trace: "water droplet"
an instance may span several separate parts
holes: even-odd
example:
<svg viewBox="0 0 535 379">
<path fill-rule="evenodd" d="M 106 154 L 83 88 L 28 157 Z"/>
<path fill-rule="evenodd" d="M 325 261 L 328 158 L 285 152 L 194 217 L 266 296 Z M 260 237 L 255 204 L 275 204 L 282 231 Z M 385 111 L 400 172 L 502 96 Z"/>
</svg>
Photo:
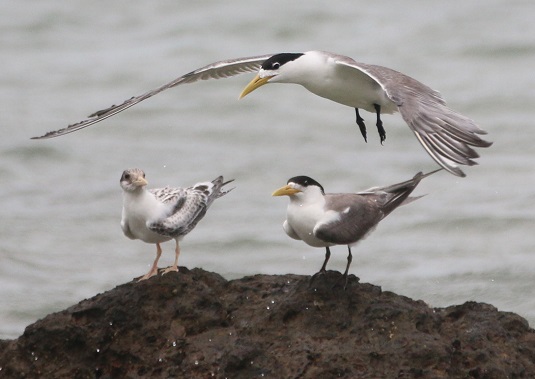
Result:
<svg viewBox="0 0 535 379">
<path fill-rule="evenodd" d="M 172 344 L 173 347 L 176 347 L 177 343 L 176 345 L 176 341 L 173 341 Z"/>
<path fill-rule="evenodd" d="M 162 358 L 159 358 L 158 361 L 161 362 L 163 361 Z"/>
<path fill-rule="evenodd" d="M 276 302 L 273 300 L 271 300 L 271 303 L 274 304 Z"/>
<path fill-rule="evenodd" d="M 198 360 L 195 360 L 194 364 L 195 362 L 195 365 L 197 365 L 199 364 Z"/>
<path fill-rule="evenodd" d="M 98 349 L 97 347 L 96 352 L 99 353 L 100 351 L 99 347 Z"/>
<path fill-rule="evenodd" d="M 110 320 L 109 325 L 112 326 L 113 324 L 112 320 L 111 322 Z"/>
<path fill-rule="evenodd" d="M 269 306 L 266 307 L 268 311 L 270 308 Z"/>
<path fill-rule="evenodd" d="M 212 339 L 209 339 L 209 342 L 212 342 Z"/>
</svg>

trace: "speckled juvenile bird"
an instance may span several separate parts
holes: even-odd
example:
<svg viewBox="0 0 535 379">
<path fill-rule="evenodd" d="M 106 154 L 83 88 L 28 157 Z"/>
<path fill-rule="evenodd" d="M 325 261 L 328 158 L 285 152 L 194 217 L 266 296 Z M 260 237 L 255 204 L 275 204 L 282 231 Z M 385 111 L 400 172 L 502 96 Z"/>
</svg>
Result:
<svg viewBox="0 0 535 379">
<path fill-rule="evenodd" d="M 441 169 L 426 174 L 418 173 L 411 180 L 384 187 L 376 187 L 357 193 L 325 193 L 323 186 L 313 179 L 307 176 L 297 176 L 288 180 L 287 185 L 275 191 L 272 196 L 289 196 L 290 202 L 287 208 L 287 215 L 282 227 L 287 235 L 294 239 L 301 240 L 312 247 L 326 247 L 326 253 L 324 262 L 318 274 L 324 273 L 331 254 L 329 247 L 336 245 L 348 245 L 347 265 L 344 274 L 347 283 L 347 277 L 352 258 L 351 247 L 363 238 L 376 227 L 378 223 L 398 207 L 419 198 L 409 196 L 422 179 Z"/>
<path fill-rule="evenodd" d="M 214 200 L 226 194 L 233 189 L 223 191 L 222 187 L 233 180 L 224 182 L 222 175 L 210 182 L 203 182 L 187 188 L 172 188 L 168 187 L 148 190 L 145 188 L 148 183 L 145 178 L 145 174 L 142 170 L 136 168 L 124 170 L 120 180 L 120 184 L 124 192 L 123 197 L 123 207 L 121 225 L 124 234 L 131 239 L 139 239 L 147 243 L 156 244 L 156 258 L 149 272 L 138 280 L 144 280 L 156 275 L 158 270 L 158 261 L 162 252 L 160 244 L 175 238 L 176 244 L 174 265 L 164 270 L 163 274 L 173 271 L 178 271 L 178 259 L 180 252 L 179 241 L 194 228 L 203 217 Z"/>
</svg>

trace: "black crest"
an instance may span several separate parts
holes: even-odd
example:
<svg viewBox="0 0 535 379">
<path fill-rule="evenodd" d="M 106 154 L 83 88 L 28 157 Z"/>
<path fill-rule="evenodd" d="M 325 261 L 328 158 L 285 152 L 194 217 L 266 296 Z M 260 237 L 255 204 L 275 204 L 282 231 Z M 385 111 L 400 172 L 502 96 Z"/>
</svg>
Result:
<svg viewBox="0 0 535 379">
<path fill-rule="evenodd" d="M 263 63 L 261 67 L 265 70 L 276 70 L 286 63 L 294 60 L 298 58 L 304 54 L 302 53 L 281 53 L 272 56 Z"/>
<path fill-rule="evenodd" d="M 324 189 L 320 183 L 319 183 L 315 180 L 307 176 L 295 176 L 297 177 L 290 178 L 287 183 L 294 182 L 292 183 L 298 184 L 304 187 L 314 185 L 320 188 L 322 193 L 325 194 Z"/>
</svg>

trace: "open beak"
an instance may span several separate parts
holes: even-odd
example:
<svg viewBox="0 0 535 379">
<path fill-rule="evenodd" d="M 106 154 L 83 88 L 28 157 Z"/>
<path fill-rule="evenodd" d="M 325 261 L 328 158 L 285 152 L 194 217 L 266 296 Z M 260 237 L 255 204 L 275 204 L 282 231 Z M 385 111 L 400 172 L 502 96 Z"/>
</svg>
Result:
<svg viewBox="0 0 535 379">
<path fill-rule="evenodd" d="M 289 185 L 287 185 L 278 189 L 274 192 L 273 191 L 272 196 L 282 196 L 286 195 L 288 196 L 301 192 L 300 190 L 296 189 Z"/>
<path fill-rule="evenodd" d="M 239 99 L 241 99 L 251 92 L 267 83 L 271 77 L 272 76 L 263 77 L 265 78 L 260 78 L 257 74 L 254 79 L 244 88 L 239 97 Z"/>
</svg>

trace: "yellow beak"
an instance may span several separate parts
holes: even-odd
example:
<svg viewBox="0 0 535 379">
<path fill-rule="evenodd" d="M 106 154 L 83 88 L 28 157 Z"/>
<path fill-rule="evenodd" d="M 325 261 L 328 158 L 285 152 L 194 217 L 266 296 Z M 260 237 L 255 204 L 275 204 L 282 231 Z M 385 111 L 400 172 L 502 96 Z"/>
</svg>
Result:
<svg viewBox="0 0 535 379">
<path fill-rule="evenodd" d="M 146 179 L 142 177 L 140 177 L 138 178 L 132 182 L 134 185 L 139 186 L 139 187 L 148 185 L 148 183 Z"/>
<path fill-rule="evenodd" d="M 254 79 L 244 88 L 239 97 L 239 99 L 241 99 L 256 89 L 267 83 L 271 77 L 272 76 L 266 76 L 268 77 L 260 78 L 257 74 Z"/>
<path fill-rule="evenodd" d="M 287 185 L 278 189 L 274 192 L 273 191 L 272 196 L 276 196 L 291 195 L 301 192 L 300 190 L 296 189 L 289 185 Z"/>
</svg>

